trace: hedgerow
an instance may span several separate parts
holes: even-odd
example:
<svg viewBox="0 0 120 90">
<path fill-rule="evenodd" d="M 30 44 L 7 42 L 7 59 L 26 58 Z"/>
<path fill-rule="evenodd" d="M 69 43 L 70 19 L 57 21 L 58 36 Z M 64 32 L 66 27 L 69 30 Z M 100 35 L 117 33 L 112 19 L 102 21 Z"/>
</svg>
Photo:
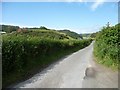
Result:
<svg viewBox="0 0 120 90">
<path fill-rule="evenodd" d="M 66 39 L 62 39 L 56 38 L 58 39 L 45 38 L 41 38 L 41 36 L 37 35 L 31 35 L 31 33 L 26 35 L 26 33 L 15 33 L 11 34 L 7 34 L 3 35 L 2 52 L 2 65 L 3 85 L 5 85 L 15 81 L 20 77 L 24 77 L 26 73 L 27 76 L 30 70 L 36 67 L 42 68 L 47 65 L 48 65 L 52 62 L 56 60 L 61 55 L 66 53 L 69 51 L 73 52 L 80 49 L 85 47 L 89 45 L 91 42 L 91 40 L 82 40 Z M 14 80 L 12 74 L 16 74 L 17 75 L 16 73 L 19 73 L 19 77 Z M 18 76 L 13 75 L 16 77 Z M 10 79 L 9 81 L 7 80 Z M 55 60 L 53 60 L 54 58 Z"/>
<path fill-rule="evenodd" d="M 109 67 L 113 67 L 114 68 L 118 67 L 119 60 L 120 60 L 118 56 L 119 54 L 120 56 L 119 47 L 120 42 L 118 38 L 119 36 L 120 28 L 120 24 L 119 24 L 111 27 L 105 27 L 101 30 L 103 31 L 100 31 L 96 38 L 94 48 L 94 54 L 98 61 L 98 62 L 103 64 Z"/>
</svg>

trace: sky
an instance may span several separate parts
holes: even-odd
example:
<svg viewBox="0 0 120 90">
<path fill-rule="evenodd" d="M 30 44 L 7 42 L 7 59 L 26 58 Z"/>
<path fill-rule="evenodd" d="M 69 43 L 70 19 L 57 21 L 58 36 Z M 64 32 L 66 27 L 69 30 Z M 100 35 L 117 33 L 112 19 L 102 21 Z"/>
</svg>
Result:
<svg viewBox="0 0 120 90">
<path fill-rule="evenodd" d="M 107 24 L 107 22 L 110 22 L 111 25 L 114 25 L 118 23 L 118 3 L 116 2 L 77 2 L 73 2 L 69 1 L 71 2 L 2 2 L 2 21 L 0 21 L 1 24 L 14 25 L 16 25 L 22 27 L 37 27 L 44 26 L 51 29 L 55 29 L 59 30 L 68 29 L 75 32 L 80 33 L 91 33 L 99 31 L 101 28 Z"/>
</svg>

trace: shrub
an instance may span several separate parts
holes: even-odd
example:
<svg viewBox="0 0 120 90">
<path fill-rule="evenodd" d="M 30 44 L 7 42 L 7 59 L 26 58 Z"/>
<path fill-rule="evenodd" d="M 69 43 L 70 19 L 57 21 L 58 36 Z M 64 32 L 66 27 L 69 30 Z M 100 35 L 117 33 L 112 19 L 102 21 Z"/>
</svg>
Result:
<svg viewBox="0 0 120 90">
<path fill-rule="evenodd" d="M 120 27 L 119 23 L 118 25 L 110 27 L 105 27 L 101 30 L 103 31 L 100 31 L 96 38 L 95 44 L 94 47 L 94 54 L 97 59 L 99 63 L 102 63 L 106 65 L 107 66 L 116 67 L 118 66 L 118 62 L 119 58 L 118 60 L 119 48 L 119 42 L 120 44 L 118 37 L 120 30 L 119 25 Z"/>
</svg>

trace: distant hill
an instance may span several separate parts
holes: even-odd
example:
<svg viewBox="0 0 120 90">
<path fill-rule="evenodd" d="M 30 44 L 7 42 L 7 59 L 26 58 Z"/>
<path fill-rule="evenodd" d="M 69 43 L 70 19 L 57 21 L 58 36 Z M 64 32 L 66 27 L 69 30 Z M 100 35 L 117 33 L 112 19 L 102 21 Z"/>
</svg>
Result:
<svg viewBox="0 0 120 90">
<path fill-rule="evenodd" d="M 7 25 L 0 25 L 0 29 L 1 27 L 3 32 L 10 33 L 14 31 L 16 31 L 21 27 L 17 26 Z"/>
<path fill-rule="evenodd" d="M 81 37 L 78 33 L 68 30 L 59 30 L 59 32 L 65 33 L 67 35 L 75 39 L 83 39 L 82 36 Z"/>
<path fill-rule="evenodd" d="M 90 37 L 91 33 L 85 33 L 81 34 L 78 34 L 82 37 L 84 38 L 82 39 L 86 39 Z"/>
<path fill-rule="evenodd" d="M 73 38 L 63 33 L 57 32 L 59 31 L 51 30 L 46 30 L 36 29 L 38 30 L 35 29 L 33 30 L 28 30 L 24 32 L 25 31 L 18 32 L 14 32 L 14 34 L 21 34 L 27 36 L 34 36 L 32 37 L 37 36 L 42 39 L 46 38 L 47 39 L 62 39 L 60 40 L 67 39 L 73 39 Z"/>
<path fill-rule="evenodd" d="M 10 33 L 14 31 L 16 31 L 20 29 L 24 30 L 22 29 L 27 30 L 50 30 L 46 28 L 47 27 L 42 26 L 38 28 L 39 27 L 27 28 L 20 28 L 19 26 L 7 25 L 0 25 L 0 30 L 1 28 L 3 32 Z"/>
<path fill-rule="evenodd" d="M 88 33 L 82 33 L 84 34 L 79 34 L 80 36 L 84 37 L 88 37 L 92 34 Z"/>
<path fill-rule="evenodd" d="M 56 39 L 60 38 L 59 39 L 65 38 L 68 39 L 66 38 L 77 39 L 83 39 L 82 36 L 75 32 L 68 30 L 55 30 L 49 29 L 43 26 L 39 27 L 38 29 L 38 27 L 28 28 L 20 28 L 19 26 L 5 25 L 0 25 L 1 28 L 2 26 L 2 31 L 7 33 L 16 32 L 22 32 L 20 31 L 25 32 L 26 32 L 27 30 L 27 36 L 28 34 L 33 35 L 34 34 L 42 36 L 40 37 L 42 38 L 46 37 L 53 38 L 58 38 Z M 28 32 L 29 31 L 31 31 L 31 32 Z M 36 32 L 32 32 L 33 31 L 34 31 Z M 57 31 L 57 35 L 56 33 Z"/>
<path fill-rule="evenodd" d="M 91 38 L 95 38 L 99 32 L 94 32 L 96 33 L 92 33 L 90 36 Z"/>
<path fill-rule="evenodd" d="M 94 33 L 90 33 L 80 34 L 80 37 L 81 35 L 84 39 L 87 38 L 95 38 L 99 32 L 100 31 Z"/>
</svg>

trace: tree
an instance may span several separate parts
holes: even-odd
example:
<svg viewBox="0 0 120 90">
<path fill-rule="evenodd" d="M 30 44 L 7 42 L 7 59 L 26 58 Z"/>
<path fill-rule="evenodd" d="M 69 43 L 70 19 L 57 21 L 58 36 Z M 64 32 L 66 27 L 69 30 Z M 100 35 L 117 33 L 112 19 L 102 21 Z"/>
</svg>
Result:
<svg viewBox="0 0 120 90">
<path fill-rule="evenodd" d="M 42 26 L 39 28 L 42 29 L 48 30 L 46 27 Z"/>
<path fill-rule="evenodd" d="M 21 27 L 17 26 L 5 25 L 1 25 L 2 27 L 2 31 L 9 33 L 14 32 L 12 31 L 16 31 Z"/>
</svg>

